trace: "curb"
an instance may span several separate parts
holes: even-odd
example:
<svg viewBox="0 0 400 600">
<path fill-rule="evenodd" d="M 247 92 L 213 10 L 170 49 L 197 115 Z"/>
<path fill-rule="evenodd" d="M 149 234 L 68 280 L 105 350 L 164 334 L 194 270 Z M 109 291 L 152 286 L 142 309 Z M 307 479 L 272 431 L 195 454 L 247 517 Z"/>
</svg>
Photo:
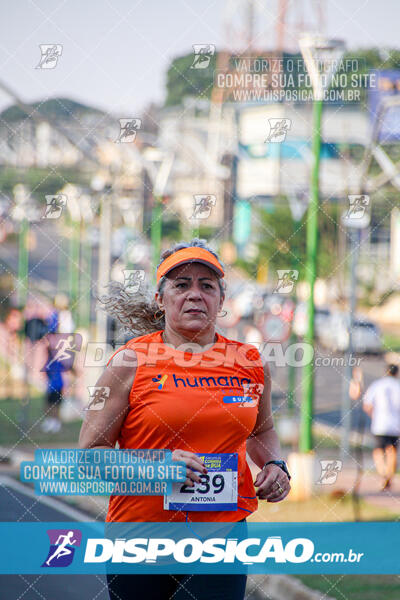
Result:
<svg viewBox="0 0 400 600">
<path fill-rule="evenodd" d="M 285 575 L 268 575 L 264 576 L 260 576 L 260 581 L 256 589 L 250 590 L 246 597 L 250 600 L 320 600 L 336 600 L 335 598 L 327 596 L 322 592 L 308 588 L 299 580 L 294 577 Z"/>
</svg>

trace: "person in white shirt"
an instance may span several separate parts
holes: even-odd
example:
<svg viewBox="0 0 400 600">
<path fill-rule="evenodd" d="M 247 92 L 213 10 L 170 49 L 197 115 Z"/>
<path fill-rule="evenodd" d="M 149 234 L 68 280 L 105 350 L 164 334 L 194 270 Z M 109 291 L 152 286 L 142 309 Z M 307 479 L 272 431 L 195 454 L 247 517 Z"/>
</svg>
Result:
<svg viewBox="0 0 400 600">
<path fill-rule="evenodd" d="M 378 474 L 383 478 L 382 490 L 389 488 L 396 471 L 397 461 L 397 449 L 400 433 L 400 384 L 397 378 L 399 369 L 397 365 L 389 365 L 386 371 L 386 375 L 372 383 L 365 393 L 363 401 L 363 409 L 371 418 L 371 431 L 375 437 L 376 442 L 376 446 L 373 452 L 373 458 Z"/>
</svg>

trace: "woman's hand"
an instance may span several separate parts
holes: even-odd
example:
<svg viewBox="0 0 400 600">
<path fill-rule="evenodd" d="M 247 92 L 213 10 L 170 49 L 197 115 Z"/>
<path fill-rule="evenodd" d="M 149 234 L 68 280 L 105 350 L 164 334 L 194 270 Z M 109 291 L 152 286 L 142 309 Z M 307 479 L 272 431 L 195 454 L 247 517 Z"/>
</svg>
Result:
<svg viewBox="0 0 400 600">
<path fill-rule="evenodd" d="M 187 474 L 187 478 L 184 483 L 189 486 L 194 486 L 194 482 L 202 483 L 200 477 L 195 471 L 205 474 L 207 473 L 207 469 L 206 469 L 202 460 L 194 453 L 186 451 L 180 450 L 174 450 L 172 454 L 172 460 L 177 461 L 184 462 L 187 467 L 186 476 Z"/>
<path fill-rule="evenodd" d="M 291 488 L 289 481 L 289 479 L 284 471 L 278 466 L 273 464 L 269 464 L 260 471 L 257 476 L 254 485 L 258 488 L 256 494 L 261 499 L 265 499 L 270 502 L 278 502 L 284 499 L 288 494 Z"/>
</svg>

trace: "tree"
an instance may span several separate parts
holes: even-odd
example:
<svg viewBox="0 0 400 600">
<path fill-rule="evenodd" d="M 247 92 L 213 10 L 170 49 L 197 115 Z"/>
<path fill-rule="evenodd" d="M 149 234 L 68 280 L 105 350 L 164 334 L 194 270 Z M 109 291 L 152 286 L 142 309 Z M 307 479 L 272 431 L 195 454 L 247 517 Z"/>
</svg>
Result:
<svg viewBox="0 0 400 600">
<path fill-rule="evenodd" d="M 188 96 L 194 96 L 197 98 L 210 98 L 213 85 L 214 72 L 216 68 L 216 55 L 211 57 L 210 63 L 206 69 L 190 69 L 193 62 L 193 53 L 192 53 L 173 60 L 167 72 L 167 83 L 166 81 L 167 94 L 165 106 L 172 106 L 181 104 L 184 98 Z"/>
<path fill-rule="evenodd" d="M 305 233 L 306 213 L 301 222 L 294 222 L 289 206 L 284 201 L 276 204 L 273 212 L 269 212 L 262 208 L 256 207 L 257 216 L 260 223 L 258 244 L 259 250 L 259 261 L 268 263 L 269 270 L 275 271 L 279 269 L 297 269 L 299 273 L 299 279 L 304 279 L 306 274 L 306 238 Z M 325 202 L 321 204 L 319 216 L 319 238 L 318 277 L 329 277 L 334 271 L 337 264 L 336 239 L 337 229 L 337 222 L 340 213 L 338 206 Z"/>
</svg>

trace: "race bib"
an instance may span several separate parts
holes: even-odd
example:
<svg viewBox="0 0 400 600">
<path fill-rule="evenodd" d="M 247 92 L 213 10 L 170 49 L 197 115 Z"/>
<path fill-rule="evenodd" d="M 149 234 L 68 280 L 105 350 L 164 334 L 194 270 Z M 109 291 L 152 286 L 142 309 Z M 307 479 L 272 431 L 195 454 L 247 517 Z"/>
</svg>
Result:
<svg viewBox="0 0 400 600">
<path fill-rule="evenodd" d="M 232 511 L 237 510 L 238 484 L 238 453 L 206 454 L 196 453 L 203 461 L 209 473 L 200 475 L 201 483 L 195 482 L 194 488 L 181 482 L 174 482 L 172 485 L 172 493 L 168 495 L 164 496 L 164 510 L 171 510 L 194 511 Z"/>
</svg>

